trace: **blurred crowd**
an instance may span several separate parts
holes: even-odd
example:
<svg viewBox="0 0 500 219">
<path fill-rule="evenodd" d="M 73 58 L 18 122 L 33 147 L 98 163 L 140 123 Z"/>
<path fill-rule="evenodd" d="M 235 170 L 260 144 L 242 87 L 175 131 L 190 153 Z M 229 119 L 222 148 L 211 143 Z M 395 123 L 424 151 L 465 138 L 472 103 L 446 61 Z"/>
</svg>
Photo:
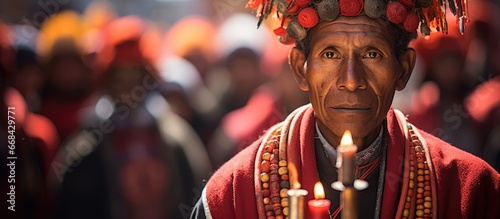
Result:
<svg viewBox="0 0 500 219">
<path fill-rule="evenodd" d="M 257 19 L 251 14 L 235 14 L 221 21 L 198 16 L 185 17 L 172 25 L 165 31 L 144 18 L 132 15 L 119 17 L 111 4 L 96 2 L 81 14 L 67 9 L 49 17 L 38 27 L 0 22 L 0 88 L 2 117 L 0 139 L 7 139 L 7 107 L 15 107 L 16 183 L 16 213 L 22 218 L 185 218 L 200 195 L 205 182 L 218 167 L 261 135 L 265 129 L 280 121 L 290 112 L 309 101 L 307 94 L 298 88 L 288 66 L 287 54 L 290 47 L 280 44 L 274 37 L 273 30 L 280 24 L 266 23 L 256 30 Z M 394 105 L 409 115 L 410 121 L 424 130 L 482 158 L 500 171 L 500 12 L 493 2 L 482 0 L 469 2 L 471 20 L 463 37 L 451 27 L 448 35 L 433 34 L 427 39 L 421 37 L 412 43 L 419 55 L 416 69 L 407 88 L 396 96 Z M 10 191 L 7 182 L 8 168 L 0 169 L 0 190 L 4 195 Z M 0 141 L 0 160 L 7 164 L 8 142 Z M 11 214 L 6 207 L 2 207 L 0 215 Z"/>
</svg>

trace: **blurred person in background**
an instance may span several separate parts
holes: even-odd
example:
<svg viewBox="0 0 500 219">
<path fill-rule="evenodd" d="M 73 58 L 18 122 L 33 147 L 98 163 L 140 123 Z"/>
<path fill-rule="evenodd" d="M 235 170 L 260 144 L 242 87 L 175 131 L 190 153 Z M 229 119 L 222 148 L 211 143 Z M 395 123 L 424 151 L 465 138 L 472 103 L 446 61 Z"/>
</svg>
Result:
<svg viewBox="0 0 500 219">
<path fill-rule="evenodd" d="M 64 139 L 78 127 L 83 115 L 82 109 L 89 106 L 93 97 L 94 85 L 96 81 L 95 77 L 96 75 L 89 67 L 85 61 L 82 45 L 82 37 L 84 33 L 80 16 L 74 12 L 70 11 L 63 11 L 47 19 L 43 24 L 40 30 L 37 46 L 38 53 L 41 58 L 41 63 L 45 76 L 45 83 L 41 95 L 41 100 L 40 113 L 46 116 L 53 121 L 56 126 L 62 141 Z"/>
<path fill-rule="evenodd" d="M 31 112 L 39 112 L 40 106 L 40 92 L 44 83 L 44 79 L 40 64 L 38 55 L 36 53 L 36 43 L 38 31 L 36 28 L 28 25 L 17 25 L 13 27 L 14 34 L 14 38 L 15 63 L 16 63 L 14 72 L 11 79 L 13 79 L 9 83 L 21 93 L 26 101 Z"/>
<path fill-rule="evenodd" d="M 106 42 L 102 52 L 97 55 L 105 66 L 102 76 L 102 84 L 100 96 L 82 130 L 68 140 L 58 154 L 54 163 L 57 167 L 53 181 L 56 185 L 56 210 L 55 218 L 175 218 L 184 218 L 189 212 L 182 211 L 184 205 L 191 206 L 196 196 L 193 191 L 202 187 L 203 180 L 208 178 L 211 170 L 208 157 L 203 145 L 188 123 L 172 111 L 173 107 L 163 98 L 159 91 L 162 83 L 150 57 L 145 53 L 151 49 L 146 45 L 152 41 L 147 33 L 149 29 L 145 20 L 135 16 L 127 16 L 114 21 L 107 26 L 104 31 Z M 68 162 L 68 156 L 77 156 L 72 159 Z"/>
<path fill-rule="evenodd" d="M 288 52 L 290 47 L 281 44 L 274 40 L 270 39 L 262 57 L 260 66 L 268 75 L 270 80 L 254 90 L 246 105 L 230 112 L 223 117 L 220 125 L 215 132 L 211 142 L 208 146 L 210 156 L 214 167 L 218 167 L 256 140 L 269 128 L 273 125 L 284 119 L 292 110 L 309 102 L 307 93 L 299 89 L 295 84 L 295 80 L 288 64 Z"/>
<path fill-rule="evenodd" d="M 21 93 L 12 86 L 15 85 L 21 88 L 29 89 L 29 87 L 19 86 L 23 83 L 19 77 L 26 76 L 25 80 L 33 79 L 20 72 L 19 66 L 24 60 L 19 58 L 19 51 L 15 52 L 12 44 L 7 37 L 11 35 L 11 29 L 0 22 L 0 90 L 1 100 L 0 105 L 2 114 L 6 116 L 2 118 L 0 128 L 1 132 L 0 139 L 5 139 L 0 144 L 0 160 L 7 166 L 0 171 L 0 176 L 5 179 L 0 184 L 2 193 L 8 195 L 8 201 L 4 201 L 0 212 L 3 217 L 14 218 L 47 218 L 50 213 L 48 209 L 50 200 L 46 183 L 47 176 L 50 164 L 59 144 L 57 132 L 53 123 L 45 117 L 31 112 L 27 102 Z M 14 159 L 7 158 L 14 157 Z"/>
<path fill-rule="evenodd" d="M 411 108 L 409 114 L 413 122 L 423 130 L 432 134 L 444 140 L 457 147 L 476 155 L 480 155 L 482 149 L 477 145 L 478 138 L 474 130 L 472 120 L 467 116 L 465 107 L 463 107 L 464 101 L 471 88 L 468 84 L 467 76 L 464 70 L 465 57 L 466 53 L 463 48 L 463 43 L 461 43 L 459 33 L 451 33 L 448 35 L 434 35 L 429 39 L 419 38 L 415 44 L 417 50 L 421 52 L 424 64 L 424 81 L 420 87 L 413 96 L 415 99 L 411 103 Z M 450 25 L 450 30 L 454 30 L 459 29 L 454 25 Z"/>
<path fill-rule="evenodd" d="M 170 84 L 169 88 L 178 88 L 176 89 L 171 89 L 166 93 L 168 101 L 176 107 L 172 109 L 190 123 L 196 131 L 205 145 L 222 115 L 216 96 L 213 91 L 207 87 L 207 78 L 209 78 L 215 61 L 213 43 L 216 31 L 213 23 L 207 18 L 200 16 L 189 16 L 179 20 L 170 27 L 167 32 L 162 43 L 162 49 L 159 60 L 157 64 L 162 77 Z"/>
<path fill-rule="evenodd" d="M 499 6 L 489 1 L 472 1 L 469 6 L 469 10 L 477 15 L 467 30 L 472 32 L 467 38 L 468 46 L 468 50 L 465 68 L 470 79 L 469 81 L 471 85 L 477 85 L 474 90 L 466 99 L 465 106 L 476 126 L 475 130 L 479 138 L 479 144 L 482 150 L 481 157 L 500 172 L 500 96 L 497 94 L 500 89 L 500 64 L 499 60 L 500 52 L 500 25 L 498 21 L 500 18 L 500 11 Z"/>
<path fill-rule="evenodd" d="M 477 156 L 495 156 L 490 151 L 497 147 L 490 148 L 494 139 L 492 132 L 496 127 L 495 112 L 497 98 L 490 92 L 496 85 L 494 77 L 500 74 L 500 66 L 497 62 L 500 51 L 500 44 L 499 37 L 500 31 L 498 7 L 489 1 L 478 0 L 470 2 L 469 10 L 472 15 L 470 24 L 467 28 L 468 35 L 462 36 L 456 31 L 456 22 L 450 22 L 449 34 L 445 36 L 433 36 L 428 40 L 418 39 L 415 44 L 422 52 L 421 56 L 424 58 L 425 80 L 420 89 L 414 96 L 410 116 L 423 129 L 445 140 L 462 149 L 472 153 Z M 486 82 L 485 86 L 473 88 Z"/>
<path fill-rule="evenodd" d="M 268 80 L 265 70 L 261 68 L 261 57 L 263 54 L 265 46 L 269 39 L 269 33 L 262 29 L 256 29 L 249 23 L 255 23 L 257 19 L 253 16 L 248 14 L 234 14 L 226 19 L 219 27 L 215 42 L 220 63 L 219 69 L 211 75 L 216 80 L 210 79 L 208 87 L 212 89 L 219 99 L 223 114 L 225 114 L 229 112 L 245 106 L 255 89 Z"/>
<path fill-rule="evenodd" d="M 498 75 L 488 81 L 480 85 L 470 94 L 465 103 L 471 117 L 478 125 L 477 133 L 482 137 L 481 143 L 483 143 L 482 152 L 480 156 L 500 173 L 500 96 L 497 94 L 500 89 L 500 75 Z"/>
</svg>

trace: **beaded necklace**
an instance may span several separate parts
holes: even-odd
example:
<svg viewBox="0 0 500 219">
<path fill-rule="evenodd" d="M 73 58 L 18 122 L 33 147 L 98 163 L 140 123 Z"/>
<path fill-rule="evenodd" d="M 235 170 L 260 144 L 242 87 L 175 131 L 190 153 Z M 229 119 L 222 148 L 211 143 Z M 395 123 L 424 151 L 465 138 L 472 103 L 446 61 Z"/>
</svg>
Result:
<svg viewBox="0 0 500 219">
<path fill-rule="evenodd" d="M 265 218 L 270 219 L 285 219 L 289 214 L 289 202 L 287 193 L 290 186 L 286 156 L 280 156 L 286 153 L 286 144 L 280 139 L 287 139 L 289 124 L 286 120 L 283 124 L 279 124 L 271 128 L 266 135 L 258 152 L 256 166 L 260 171 L 260 177 L 256 180 L 261 188 L 261 192 L 256 194 L 257 200 L 261 200 L 264 207 Z M 422 143 L 421 137 L 413 126 L 409 123 L 405 123 L 408 144 L 405 151 L 405 169 L 403 179 L 403 187 L 401 197 L 405 197 L 400 200 L 400 207 L 396 215 L 401 215 L 402 219 L 411 218 L 430 218 L 435 217 L 435 200 L 435 195 L 432 190 L 432 186 L 431 164 L 427 146 Z M 377 203 L 376 212 L 380 211 L 380 207 Z M 383 193 L 379 188 L 377 193 Z M 384 158 L 386 153 L 381 153 Z M 380 168 L 382 172 L 386 168 Z M 377 197 L 378 202 L 382 200 Z M 383 158 L 381 163 L 385 163 Z M 377 162 L 381 162 L 379 158 Z"/>
<path fill-rule="evenodd" d="M 404 206 L 402 217 L 404 219 L 411 217 L 410 213 L 414 212 L 415 218 L 432 218 L 432 192 L 431 179 L 429 167 L 425 148 L 420 140 L 418 135 L 416 134 L 412 125 L 408 123 L 407 125 L 411 143 L 410 153 L 409 172 L 407 195 Z"/>
</svg>

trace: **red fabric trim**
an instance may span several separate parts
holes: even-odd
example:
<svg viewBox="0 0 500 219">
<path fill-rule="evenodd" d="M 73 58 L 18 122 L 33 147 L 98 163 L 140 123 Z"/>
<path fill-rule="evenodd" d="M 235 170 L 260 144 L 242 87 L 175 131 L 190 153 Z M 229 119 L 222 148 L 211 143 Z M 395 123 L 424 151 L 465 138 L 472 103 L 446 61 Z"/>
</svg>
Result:
<svg viewBox="0 0 500 219">
<path fill-rule="evenodd" d="M 386 159 L 386 169 L 384 185 L 384 192 L 382 200 L 381 214 L 381 218 L 394 218 L 397 210 L 397 205 L 399 197 L 401 185 L 403 178 L 401 176 L 403 168 L 404 148 L 404 141 L 405 139 L 403 135 L 402 129 L 399 124 L 392 108 L 391 108 L 387 115 L 387 127 L 388 131 L 387 142 L 388 146 L 387 151 L 387 158 L 393 158 L 391 159 Z M 394 159 L 396 157 L 399 159 Z"/>
</svg>

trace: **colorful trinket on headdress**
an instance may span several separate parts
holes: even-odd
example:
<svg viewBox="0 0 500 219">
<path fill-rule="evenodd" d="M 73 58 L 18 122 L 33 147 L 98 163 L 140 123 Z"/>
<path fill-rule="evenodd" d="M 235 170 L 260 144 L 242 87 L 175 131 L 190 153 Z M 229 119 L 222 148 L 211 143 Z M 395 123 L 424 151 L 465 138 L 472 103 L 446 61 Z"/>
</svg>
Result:
<svg viewBox="0 0 500 219">
<path fill-rule="evenodd" d="M 428 36 L 431 31 L 439 31 L 446 34 L 448 30 L 445 9 L 449 8 L 452 13 L 456 16 L 459 24 L 460 32 L 463 34 L 465 26 L 468 22 L 467 7 L 467 0 L 461 0 L 456 1 L 452 0 L 397 0 L 392 1 L 386 0 L 250 0 L 246 5 L 254 10 L 259 18 L 258 27 L 263 20 L 269 18 L 270 13 L 279 15 L 270 17 L 281 19 L 281 26 L 274 31 L 282 43 L 290 44 L 294 40 L 302 40 L 306 38 L 307 34 L 307 30 L 314 28 L 319 22 L 326 21 L 328 22 L 336 19 L 340 16 L 354 16 L 365 15 L 371 18 L 384 18 L 399 26 L 409 33 L 415 33 L 419 27 L 423 36 Z"/>
</svg>

